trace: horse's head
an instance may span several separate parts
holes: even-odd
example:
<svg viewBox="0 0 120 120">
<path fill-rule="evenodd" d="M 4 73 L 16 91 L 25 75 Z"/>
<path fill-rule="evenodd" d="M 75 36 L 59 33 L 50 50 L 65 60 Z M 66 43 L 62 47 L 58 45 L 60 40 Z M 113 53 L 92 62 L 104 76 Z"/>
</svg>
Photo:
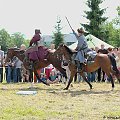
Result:
<svg viewBox="0 0 120 120">
<path fill-rule="evenodd" d="M 60 44 L 62 45 L 59 45 L 56 51 L 57 54 L 59 55 L 63 55 L 65 58 L 70 60 L 73 53 L 71 49 L 70 49 L 64 44 Z"/>
<path fill-rule="evenodd" d="M 11 60 L 15 55 L 15 53 L 20 49 L 16 48 L 9 48 L 7 52 L 7 54 L 5 60 L 5 64 Z"/>
<path fill-rule="evenodd" d="M 57 55 L 62 56 L 62 61 L 66 61 L 68 64 L 71 60 L 71 58 L 73 54 L 72 50 L 68 48 L 65 44 L 60 44 L 62 45 L 59 45 L 56 51 L 55 51 Z"/>
</svg>

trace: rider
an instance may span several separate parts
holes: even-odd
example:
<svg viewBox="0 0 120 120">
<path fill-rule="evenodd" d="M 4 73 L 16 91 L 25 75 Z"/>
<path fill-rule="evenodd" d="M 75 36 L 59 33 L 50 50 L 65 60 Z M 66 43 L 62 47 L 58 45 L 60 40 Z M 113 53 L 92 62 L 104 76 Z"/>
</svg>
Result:
<svg viewBox="0 0 120 120">
<path fill-rule="evenodd" d="M 35 29 L 35 34 L 31 40 L 29 46 L 31 47 L 34 43 L 34 45 L 38 46 L 38 41 L 42 40 L 41 39 L 40 33 L 41 35 L 41 33 L 39 29 Z"/>
<path fill-rule="evenodd" d="M 89 50 L 86 39 L 85 40 L 84 32 L 83 28 L 78 28 L 80 29 L 77 29 L 78 34 L 76 33 L 75 32 L 72 28 L 73 33 L 76 37 L 78 41 L 78 42 L 77 46 L 75 50 L 77 51 L 77 54 L 75 58 L 76 63 L 78 68 L 78 72 L 81 72 L 83 69 L 85 61 L 86 63 L 85 55 L 88 51 Z"/>
<path fill-rule="evenodd" d="M 34 51 L 38 51 L 38 42 L 42 40 L 40 39 L 42 39 L 40 35 L 41 33 L 39 29 L 35 29 L 35 34 L 31 40 L 29 46 L 30 47 L 26 50 L 26 54 L 29 60 L 29 53 L 33 52 Z M 30 68 L 32 68 L 33 62 L 34 61 L 30 61 Z M 36 61 L 39 61 L 39 59 L 38 57 Z M 30 49 L 33 48 L 35 49 Z"/>
</svg>

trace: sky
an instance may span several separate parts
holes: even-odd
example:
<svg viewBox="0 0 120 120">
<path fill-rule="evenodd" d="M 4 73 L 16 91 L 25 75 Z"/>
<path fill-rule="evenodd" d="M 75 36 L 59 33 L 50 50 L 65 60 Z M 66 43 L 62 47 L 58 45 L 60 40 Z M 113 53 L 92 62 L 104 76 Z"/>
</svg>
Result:
<svg viewBox="0 0 120 120">
<path fill-rule="evenodd" d="M 85 9 L 86 10 L 88 10 L 88 8 L 86 4 L 86 0 L 0 0 L 0 29 L 4 28 L 8 33 L 12 34 L 16 32 L 20 32 L 26 36 L 24 37 L 30 39 L 34 34 L 34 30 L 36 29 L 40 29 L 43 36 L 44 35 L 52 35 L 55 30 L 54 26 L 56 25 L 58 15 L 61 19 L 62 21 L 61 23 L 62 28 L 63 26 L 62 33 L 66 34 L 71 32 L 71 30 L 65 18 L 65 16 L 67 16 L 69 20 L 71 25 L 72 25 L 73 29 L 76 29 L 80 27 L 80 23 L 85 23 L 88 21 L 83 17 Z M 116 11 L 117 6 L 120 6 L 120 0 L 106 0 L 101 4 L 101 8 L 107 8 L 106 12 L 104 15 L 104 16 L 109 17 L 109 21 L 116 17 L 117 15 L 117 9 Z"/>
</svg>

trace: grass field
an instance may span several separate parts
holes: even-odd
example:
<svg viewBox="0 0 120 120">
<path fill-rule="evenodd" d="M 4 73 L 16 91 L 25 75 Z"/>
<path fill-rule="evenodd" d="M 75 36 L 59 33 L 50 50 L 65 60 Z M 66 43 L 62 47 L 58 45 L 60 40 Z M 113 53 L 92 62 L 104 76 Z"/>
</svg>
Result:
<svg viewBox="0 0 120 120">
<path fill-rule="evenodd" d="M 72 86 L 68 91 L 62 89 L 66 86 L 63 84 L 56 84 L 49 86 L 49 87 L 42 84 L 35 84 L 33 89 L 29 89 L 30 84 L 29 83 L 15 84 L 0 84 L 0 120 L 103 120 L 120 119 L 120 85 L 116 83 L 114 91 L 111 91 L 111 84 L 109 83 L 92 83 L 94 89 L 90 91 L 88 86 L 85 82 L 77 84 L 73 84 L 73 88 Z M 33 95 L 18 95 L 15 93 L 21 90 L 33 90 L 37 91 L 37 94 Z"/>
</svg>

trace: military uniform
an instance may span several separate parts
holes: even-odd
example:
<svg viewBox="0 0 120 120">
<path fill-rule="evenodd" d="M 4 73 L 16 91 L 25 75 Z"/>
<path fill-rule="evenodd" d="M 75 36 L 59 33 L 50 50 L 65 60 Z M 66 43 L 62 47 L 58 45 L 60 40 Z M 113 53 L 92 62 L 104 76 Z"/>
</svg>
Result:
<svg viewBox="0 0 120 120">
<path fill-rule="evenodd" d="M 41 37 L 39 33 L 36 33 L 31 40 L 29 46 L 32 46 L 32 44 L 38 45 L 38 43 L 37 42 L 41 40 Z"/>
<path fill-rule="evenodd" d="M 79 37 L 74 31 L 73 33 L 76 37 L 78 40 L 77 48 L 75 49 L 78 51 L 76 56 L 75 59 L 76 60 L 81 62 L 79 63 L 84 63 L 85 61 L 85 55 L 89 50 L 87 43 L 85 39 L 85 37 L 86 36 L 82 35 Z"/>
<path fill-rule="evenodd" d="M 82 28 L 77 30 L 79 34 L 80 33 L 82 34 L 79 36 L 76 34 L 74 30 L 73 29 L 73 33 L 76 37 L 78 41 L 77 48 L 76 46 L 77 54 L 75 58 L 75 60 L 77 64 L 78 70 L 81 70 L 83 66 L 83 63 L 87 62 L 86 61 L 85 56 L 90 49 L 88 47 L 87 42 L 85 38 L 84 34 L 81 33 L 85 33 L 84 32 Z"/>
<path fill-rule="evenodd" d="M 37 55 L 38 47 L 38 41 L 42 40 L 41 39 L 40 33 L 41 34 L 40 30 L 36 29 L 35 32 L 35 34 L 31 40 L 29 46 L 28 50 L 27 48 L 25 55 L 26 53 L 27 59 L 26 59 L 30 64 L 30 69 L 32 69 L 33 61 L 29 61 L 29 54 L 33 52 L 34 52 L 35 55 L 36 53 L 36 62 L 40 61 L 39 60 L 39 59 Z"/>
</svg>

